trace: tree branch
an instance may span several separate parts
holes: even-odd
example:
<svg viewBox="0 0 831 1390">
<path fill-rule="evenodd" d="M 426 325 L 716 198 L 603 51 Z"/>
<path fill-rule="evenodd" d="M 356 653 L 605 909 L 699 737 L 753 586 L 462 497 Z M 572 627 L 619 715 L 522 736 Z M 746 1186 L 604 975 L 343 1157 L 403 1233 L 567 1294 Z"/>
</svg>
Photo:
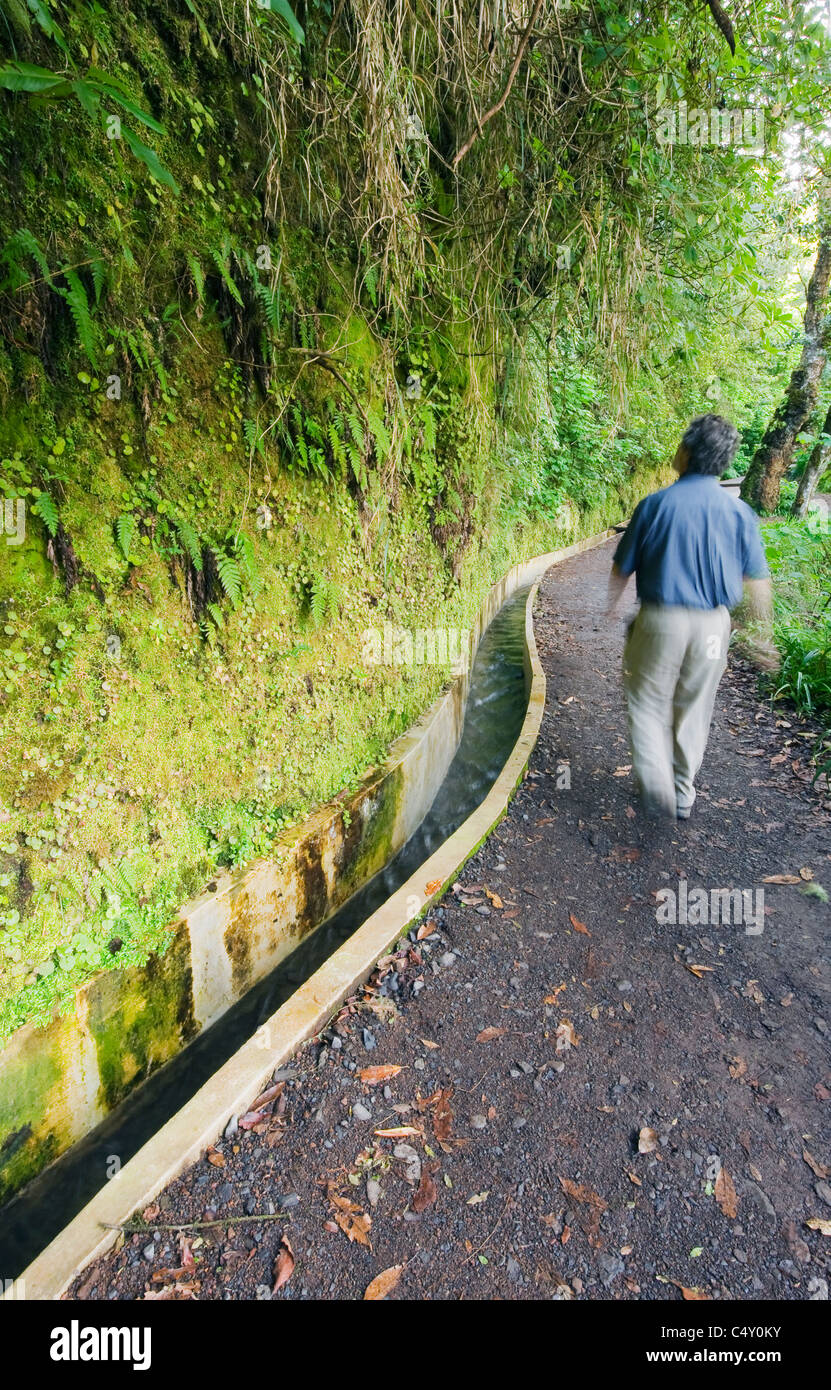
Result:
<svg viewBox="0 0 831 1390">
<path fill-rule="evenodd" d="M 477 126 L 454 156 L 452 166 L 455 170 L 460 162 L 469 151 L 486 124 L 502 109 L 510 93 L 542 4 L 543 0 L 535 0 L 531 14 L 520 41 L 503 93 L 497 101 L 477 122 Z"/>
</svg>

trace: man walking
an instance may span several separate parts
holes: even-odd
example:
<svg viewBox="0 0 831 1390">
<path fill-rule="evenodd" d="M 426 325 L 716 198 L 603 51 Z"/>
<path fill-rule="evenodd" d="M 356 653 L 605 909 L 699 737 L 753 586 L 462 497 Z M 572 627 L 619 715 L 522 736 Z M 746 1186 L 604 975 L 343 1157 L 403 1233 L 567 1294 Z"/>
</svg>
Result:
<svg viewBox="0 0 831 1390">
<path fill-rule="evenodd" d="M 716 414 L 695 418 L 684 433 L 674 460 L 678 481 L 640 501 L 616 550 L 609 587 L 609 614 L 614 611 L 633 571 L 641 607 L 628 632 L 624 650 L 624 682 L 634 771 L 646 812 L 655 817 L 688 818 L 696 795 L 694 784 L 707 744 L 716 691 L 726 665 L 730 630 L 730 610 L 741 601 L 745 582 L 754 618 L 769 626 L 771 611 L 770 579 L 756 516 L 746 504 L 723 489 L 718 481 L 736 452 L 739 437 L 734 425 Z M 757 663 L 769 668 L 775 664 L 775 652 L 768 641 L 755 646 Z"/>
</svg>

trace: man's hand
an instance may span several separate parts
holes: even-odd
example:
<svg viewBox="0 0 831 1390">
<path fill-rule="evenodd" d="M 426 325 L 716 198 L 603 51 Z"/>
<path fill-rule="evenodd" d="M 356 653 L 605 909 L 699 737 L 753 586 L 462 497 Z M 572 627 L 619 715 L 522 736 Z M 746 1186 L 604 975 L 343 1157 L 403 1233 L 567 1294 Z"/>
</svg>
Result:
<svg viewBox="0 0 831 1390">
<path fill-rule="evenodd" d="M 622 574 L 617 565 L 613 564 L 609 580 L 606 611 L 606 617 L 610 618 L 614 616 L 628 583 L 630 576 Z"/>
<path fill-rule="evenodd" d="M 745 593 L 737 624 L 739 645 L 746 656 L 760 671 L 774 673 L 779 670 L 781 663 L 773 638 L 773 607 L 771 582 L 769 578 L 756 579 L 745 577 Z"/>
</svg>

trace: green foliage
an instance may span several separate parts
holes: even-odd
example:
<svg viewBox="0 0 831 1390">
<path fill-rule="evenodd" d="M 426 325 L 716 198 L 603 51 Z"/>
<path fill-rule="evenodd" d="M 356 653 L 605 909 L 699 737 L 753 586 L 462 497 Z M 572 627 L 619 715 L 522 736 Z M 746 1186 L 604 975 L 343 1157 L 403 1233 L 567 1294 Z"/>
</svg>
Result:
<svg viewBox="0 0 831 1390">
<path fill-rule="evenodd" d="M 781 670 L 768 682 L 774 699 L 790 701 L 798 710 L 819 720 L 824 731 L 817 747 L 817 774 L 831 775 L 831 613 L 828 596 L 831 585 L 831 537 L 828 533 L 826 513 L 819 513 L 819 522 L 787 517 L 766 520 L 763 524 L 766 551 L 773 578 L 775 609 L 775 641 L 781 657 Z"/>
<path fill-rule="evenodd" d="M 90 363 L 95 367 L 96 357 L 96 342 L 87 293 L 77 273 L 73 270 L 65 270 L 64 275 L 68 288 L 64 289 L 59 287 L 58 291 L 66 301 L 73 318 L 81 345 Z"/>
<path fill-rule="evenodd" d="M 135 516 L 131 513 L 125 513 L 118 517 L 115 524 L 116 540 L 125 560 L 130 562 L 130 548 L 135 532 Z"/>
<path fill-rule="evenodd" d="M 183 549 L 196 571 L 201 573 L 203 566 L 202 544 L 191 523 L 182 518 L 177 518 L 175 522 L 176 534 Z"/>
<path fill-rule="evenodd" d="M 51 538 L 56 536 L 59 523 L 59 515 L 57 507 L 51 495 L 45 491 L 40 491 L 36 498 L 33 509 L 43 522 Z"/>
<path fill-rule="evenodd" d="M 327 616 L 333 618 L 337 616 L 342 598 L 341 590 L 337 582 L 325 575 L 319 574 L 313 576 L 309 590 L 309 609 L 314 627 L 318 629 L 322 626 Z"/>
<path fill-rule="evenodd" d="M 108 74 L 92 67 L 84 78 L 70 78 L 29 63 L 15 61 L 0 69 L 0 89 L 50 100 L 74 96 L 88 116 L 96 118 L 101 114 L 105 128 L 108 120 L 107 113 L 100 108 L 103 99 L 131 115 L 143 125 L 159 134 L 164 136 L 164 127 L 130 98 L 125 81 L 113 74 Z M 162 165 L 154 151 L 145 145 L 126 127 L 121 125 L 120 132 L 132 153 L 146 165 L 149 171 L 158 182 L 166 185 L 175 193 L 179 192 L 178 185 L 170 172 Z"/>
<path fill-rule="evenodd" d="M 264 0 L 263 8 L 267 8 L 281 19 L 292 36 L 299 45 L 303 45 L 305 41 L 305 34 L 294 13 L 292 7 L 288 4 L 288 0 Z"/>
<path fill-rule="evenodd" d="M 237 606 L 242 596 L 243 584 L 243 578 L 239 563 L 235 556 L 215 546 L 211 548 L 216 562 L 218 576 L 223 590 L 233 607 Z"/>
</svg>

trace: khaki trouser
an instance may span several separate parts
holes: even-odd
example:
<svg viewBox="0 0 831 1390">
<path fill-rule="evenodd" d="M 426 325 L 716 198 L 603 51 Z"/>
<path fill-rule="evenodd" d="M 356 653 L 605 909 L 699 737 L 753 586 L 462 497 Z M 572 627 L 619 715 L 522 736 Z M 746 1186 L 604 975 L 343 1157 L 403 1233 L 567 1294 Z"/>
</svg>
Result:
<svg viewBox="0 0 831 1390">
<path fill-rule="evenodd" d="M 716 690 L 725 668 L 730 630 L 729 611 L 723 606 L 710 610 L 644 603 L 630 628 L 624 648 L 624 685 L 627 697 L 629 734 L 635 776 L 648 813 L 674 817 L 678 811 L 688 813 L 695 799 L 694 783 L 707 745 Z"/>
</svg>

